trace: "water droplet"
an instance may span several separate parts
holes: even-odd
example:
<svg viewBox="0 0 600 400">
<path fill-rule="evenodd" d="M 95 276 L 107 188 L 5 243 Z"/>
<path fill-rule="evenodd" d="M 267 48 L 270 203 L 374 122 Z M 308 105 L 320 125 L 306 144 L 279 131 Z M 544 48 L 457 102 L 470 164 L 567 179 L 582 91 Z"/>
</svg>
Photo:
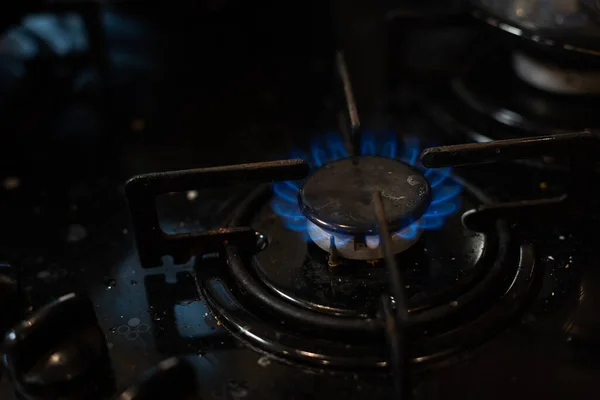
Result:
<svg viewBox="0 0 600 400">
<path fill-rule="evenodd" d="M 130 284 L 134 286 L 138 284 L 139 283 L 135 280 L 131 280 L 130 283 Z"/>
<path fill-rule="evenodd" d="M 150 314 L 152 319 L 155 321 L 160 321 L 164 318 L 164 314 L 157 312 L 151 312 Z"/>
<path fill-rule="evenodd" d="M 452 307 L 457 307 L 458 305 L 458 301 L 452 301 L 448 304 Z"/>
<path fill-rule="evenodd" d="M 117 331 L 117 327 L 114 326 L 109 329 L 109 330 L 111 333 L 115 333 Z"/>
<path fill-rule="evenodd" d="M 266 367 L 270 365 L 271 363 L 271 361 L 268 356 L 263 356 L 257 360 L 258 365 L 259 365 L 262 367 Z"/>
<path fill-rule="evenodd" d="M 268 245 L 268 241 L 267 237 L 263 234 L 259 232 L 256 232 L 256 237 L 257 243 L 256 241 L 257 249 L 260 251 L 265 250 Z"/>
<path fill-rule="evenodd" d="M 204 317 L 204 322 L 205 322 L 207 326 L 214 330 L 215 329 L 217 329 L 220 325 L 217 319 L 211 314 L 206 313 Z"/>
<path fill-rule="evenodd" d="M 195 200 L 198 196 L 198 192 L 199 191 L 193 190 L 186 192 L 186 196 L 189 201 L 191 201 Z"/>
<path fill-rule="evenodd" d="M 111 290 L 117 283 L 115 279 L 113 278 L 107 278 L 106 280 L 105 278 L 104 284 L 106 288 L 106 290 Z"/>
</svg>

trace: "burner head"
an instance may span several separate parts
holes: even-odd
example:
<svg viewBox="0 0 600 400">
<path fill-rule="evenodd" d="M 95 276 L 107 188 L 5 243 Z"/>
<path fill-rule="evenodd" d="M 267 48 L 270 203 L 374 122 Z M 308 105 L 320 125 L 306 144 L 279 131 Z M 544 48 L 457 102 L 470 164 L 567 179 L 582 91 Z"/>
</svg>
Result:
<svg viewBox="0 0 600 400">
<path fill-rule="evenodd" d="M 424 175 L 416 169 L 400 161 L 383 157 L 363 156 L 343 159 L 325 165 L 310 176 L 300 191 L 299 198 L 301 209 L 309 221 L 325 231 L 355 235 L 372 235 L 377 233 L 377 221 L 372 200 L 374 191 L 381 191 L 387 220 L 391 231 L 399 231 L 419 219 L 427 209 L 431 200 L 430 187 Z"/>
</svg>

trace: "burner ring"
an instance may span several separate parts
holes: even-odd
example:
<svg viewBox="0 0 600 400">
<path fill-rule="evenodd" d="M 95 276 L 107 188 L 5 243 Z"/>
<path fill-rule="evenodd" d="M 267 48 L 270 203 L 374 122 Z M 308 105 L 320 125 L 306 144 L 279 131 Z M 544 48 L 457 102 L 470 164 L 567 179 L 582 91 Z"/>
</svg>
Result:
<svg viewBox="0 0 600 400">
<path fill-rule="evenodd" d="M 326 231 L 361 235 L 377 233 L 376 218 L 372 201 L 374 192 L 378 191 L 382 192 L 383 204 L 391 231 L 399 231 L 419 219 L 427 209 L 431 200 L 431 190 L 426 178 L 420 171 L 398 160 L 374 156 L 363 156 L 341 159 L 324 165 L 309 177 L 299 193 L 299 201 L 302 212 L 311 222 Z"/>
<path fill-rule="evenodd" d="M 196 270 L 201 294 L 226 328 L 237 338 L 250 347 L 288 363 L 300 363 L 304 366 L 320 368 L 384 368 L 388 367 L 385 342 L 379 339 L 383 333 L 383 321 L 376 316 L 339 316 L 303 308 L 277 293 L 257 276 L 250 265 L 252 256 L 229 244 L 226 248 L 227 269 L 207 267 L 199 264 Z M 506 327 L 536 292 L 541 274 L 537 275 L 531 246 L 517 246 L 512 246 L 506 223 L 498 220 L 495 245 L 484 276 L 467 292 L 456 295 L 455 300 L 435 306 L 411 308 L 410 330 L 412 339 L 410 344 L 412 361 L 417 371 L 451 363 L 456 353 L 478 346 Z M 265 207 L 271 194 L 265 186 L 256 190 L 235 210 L 230 219 L 230 227 L 251 222 L 257 207 Z M 471 185 L 465 185 L 471 195 L 483 202 L 487 202 L 485 195 Z"/>
</svg>

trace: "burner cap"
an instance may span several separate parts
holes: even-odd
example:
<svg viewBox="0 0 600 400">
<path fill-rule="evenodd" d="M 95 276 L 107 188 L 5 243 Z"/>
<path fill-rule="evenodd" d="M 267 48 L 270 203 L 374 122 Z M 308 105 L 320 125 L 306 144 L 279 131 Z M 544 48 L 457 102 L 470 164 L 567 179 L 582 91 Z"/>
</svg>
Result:
<svg viewBox="0 0 600 400">
<path fill-rule="evenodd" d="M 375 191 L 381 191 L 386 215 L 391 231 L 399 231 L 419 219 L 428 208 L 430 201 L 430 187 L 425 177 L 416 169 L 400 161 L 383 157 L 363 156 L 343 159 L 325 165 L 308 178 L 300 193 L 300 203 L 302 211 L 307 218 L 316 225 L 326 230 L 354 234 L 376 233 L 377 222 L 372 198 Z"/>
</svg>

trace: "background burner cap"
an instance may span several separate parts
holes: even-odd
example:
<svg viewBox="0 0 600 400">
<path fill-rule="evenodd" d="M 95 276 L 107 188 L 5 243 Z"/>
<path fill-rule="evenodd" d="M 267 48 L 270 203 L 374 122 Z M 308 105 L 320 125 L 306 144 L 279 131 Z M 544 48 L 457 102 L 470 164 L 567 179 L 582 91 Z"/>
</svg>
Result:
<svg viewBox="0 0 600 400">
<path fill-rule="evenodd" d="M 343 159 L 324 165 L 308 178 L 299 195 L 302 212 L 314 224 L 326 230 L 354 234 L 376 233 L 376 218 L 372 198 L 375 191 L 381 191 L 386 215 L 392 232 L 401 230 L 420 218 L 427 209 L 431 200 L 430 187 L 425 177 L 416 169 L 400 161 L 383 157 L 364 156 Z"/>
</svg>

